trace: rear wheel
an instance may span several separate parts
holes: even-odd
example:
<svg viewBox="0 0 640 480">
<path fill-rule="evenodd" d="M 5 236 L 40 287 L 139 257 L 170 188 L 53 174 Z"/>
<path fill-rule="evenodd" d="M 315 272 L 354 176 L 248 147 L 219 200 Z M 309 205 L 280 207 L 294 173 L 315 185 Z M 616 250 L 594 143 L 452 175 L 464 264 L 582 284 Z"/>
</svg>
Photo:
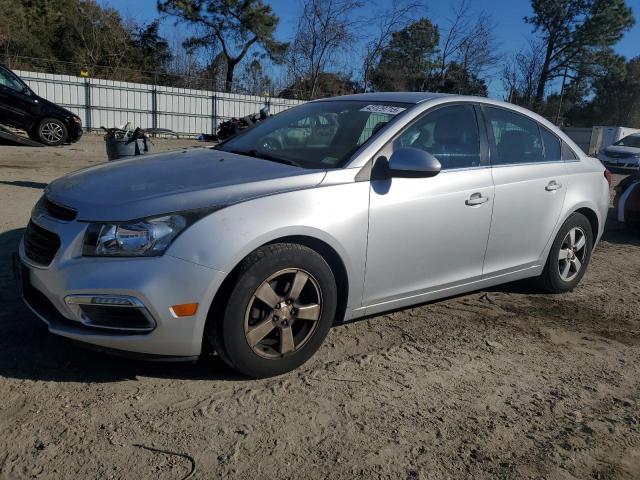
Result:
<svg viewBox="0 0 640 480">
<path fill-rule="evenodd" d="M 336 283 L 330 266 L 318 253 L 304 246 L 296 244 L 273 244 L 260 248 L 247 257 L 240 266 L 236 282 L 231 291 L 222 320 L 214 336 L 214 348 L 230 366 L 245 375 L 252 377 L 269 377 L 295 369 L 309 359 L 321 345 L 333 322 L 336 309 L 337 297 Z"/>
<path fill-rule="evenodd" d="M 66 142 L 68 138 L 68 132 L 67 128 L 63 122 L 54 118 L 45 118 L 38 123 L 35 133 L 37 140 L 49 146 L 57 146 Z"/>
<path fill-rule="evenodd" d="M 593 235 L 591 225 L 587 218 L 579 213 L 573 213 L 565 222 L 559 231 L 550 251 L 545 268 L 540 278 L 543 286 L 547 290 L 554 293 L 560 293 L 572 290 L 578 285 L 584 275 L 591 256 L 593 241 Z"/>
</svg>

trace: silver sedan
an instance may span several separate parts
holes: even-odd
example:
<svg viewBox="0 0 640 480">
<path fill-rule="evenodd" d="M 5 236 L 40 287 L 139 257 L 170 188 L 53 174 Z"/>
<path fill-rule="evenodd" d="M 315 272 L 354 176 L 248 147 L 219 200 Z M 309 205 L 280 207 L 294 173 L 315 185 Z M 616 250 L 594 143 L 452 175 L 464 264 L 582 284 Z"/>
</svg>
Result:
<svg viewBox="0 0 640 480">
<path fill-rule="evenodd" d="M 585 156 L 566 135 L 543 118 L 525 109 L 483 98 L 421 93 L 379 93 L 338 97 L 311 102 L 279 114 L 211 149 L 186 150 L 109 163 L 76 172 L 51 183 L 34 209 L 20 248 L 24 299 L 51 332 L 107 350 L 164 359 L 192 359 L 213 350 L 240 373 L 255 377 L 277 375 L 300 366 L 320 347 L 332 324 L 529 277 L 538 277 L 542 288 L 559 293 L 573 289 L 581 280 L 604 227 L 609 200 L 609 174 L 598 160 Z"/>
</svg>

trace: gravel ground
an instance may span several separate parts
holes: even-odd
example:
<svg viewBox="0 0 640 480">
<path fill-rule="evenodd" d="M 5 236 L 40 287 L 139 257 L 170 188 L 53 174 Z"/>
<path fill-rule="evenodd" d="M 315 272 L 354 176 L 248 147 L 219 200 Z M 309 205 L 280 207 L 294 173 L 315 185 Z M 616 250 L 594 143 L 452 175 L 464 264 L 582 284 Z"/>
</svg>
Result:
<svg viewBox="0 0 640 480">
<path fill-rule="evenodd" d="M 57 148 L 0 147 L 0 478 L 283 478 L 496 479 L 640 479 L 640 235 L 611 222 L 580 287 L 570 294 L 545 296 L 525 281 L 334 327 L 318 354 L 301 369 L 277 378 L 256 381 L 239 378 L 214 357 L 187 364 L 144 363 L 96 354 L 48 334 L 45 328 L 19 301 L 8 257 L 15 249 L 31 209 L 47 182 L 66 173 L 104 160 L 104 147 L 100 137 L 85 136 L 79 144 Z M 156 151 L 198 143 L 192 141 L 156 141 Z"/>
</svg>

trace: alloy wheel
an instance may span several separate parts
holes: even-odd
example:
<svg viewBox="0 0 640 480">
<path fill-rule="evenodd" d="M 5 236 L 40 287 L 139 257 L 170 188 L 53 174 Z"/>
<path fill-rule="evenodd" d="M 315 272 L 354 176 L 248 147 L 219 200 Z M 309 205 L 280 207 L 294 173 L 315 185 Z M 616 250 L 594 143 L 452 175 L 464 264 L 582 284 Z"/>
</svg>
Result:
<svg viewBox="0 0 640 480">
<path fill-rule="evenodd" d="M 54 144 L 60 142 L 64 136 L 64 132 L 62 128 L 58 123 L 52 122 L 48 122 L 41 125 L 40 133 L 42 137 L 47 143 Z"/>
<path fill-rule="evenodd" d="M 573 227 L 566 235 L 560 247 L 558 258 L 558 267 L 560 276 L 563 281 L 568 282 L 572 281 L 580 272 L 585 261 L 587 253 L 587 238 L 585 232 L 579 227 Z"/>
<path fill-rule="evenodd" d="M 267 358 L 277 358 L 297 352 L 312 336 L 316 329 L 322 308 L 322 296 L 318 281 L 308 272 L 294 267 L 276 272 L 259 285 L 249 302 L 245 316 L 244 329 L 246 341 L 257 355 Z"/>
</svg>

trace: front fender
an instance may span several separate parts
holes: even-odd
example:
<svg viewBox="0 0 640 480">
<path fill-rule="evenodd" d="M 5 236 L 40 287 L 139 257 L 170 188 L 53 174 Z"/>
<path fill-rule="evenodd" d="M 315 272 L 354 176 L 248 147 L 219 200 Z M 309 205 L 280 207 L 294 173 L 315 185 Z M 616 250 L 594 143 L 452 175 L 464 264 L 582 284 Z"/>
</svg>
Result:
<svg viewBox="0 0 640 480">
<path fill-rule="evenodd" d="M 346 269 L 350 288 L 348 294 L 348 310 L 361 306 L 366 253 L 369 187 L 369 182 L 353 182 L 271 195 L 236 204 L 217 211 L 197 222 L 180 235 L 166 253 L 175 257 L 229 273 L 251 252 L 263 245 L 287 236 L 306 236 L 322 241 L 334 249 L 340 257 Z"/>
</svg>

